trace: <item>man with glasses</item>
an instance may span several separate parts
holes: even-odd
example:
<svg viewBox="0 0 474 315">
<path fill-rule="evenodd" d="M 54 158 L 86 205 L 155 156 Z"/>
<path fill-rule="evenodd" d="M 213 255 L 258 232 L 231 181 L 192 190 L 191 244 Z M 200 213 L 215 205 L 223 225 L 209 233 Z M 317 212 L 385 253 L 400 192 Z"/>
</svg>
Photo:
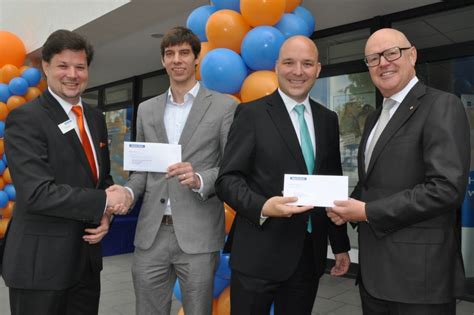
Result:
<svg viewBox="0 0 474 315">
<path fill-rule="evenodd" d="M 360 271 L 358 279 L 364 314 L 447 314 L 455 314 L 455 298 L 463 293 L 465 279 L 459 241 L 458 212 L 466 190 L 470 158 L 469 126 L 462 103 L 456 96 L 426 86 L 416 78 L 415 67 L 417 52 L 402 32 L 392 29 L 383 29 L 376 32 L 368 39 L 365 50 L 365 60 L 373 82 L 384 97 L 383 105 L 367 118 L 359 149 L 359 181 L 352 195 L 353 199 L 335 202 L 335 207 L 327 209 L 328 215 L 337 225 L 349 221 L 358 222 Z"/>
</svg>

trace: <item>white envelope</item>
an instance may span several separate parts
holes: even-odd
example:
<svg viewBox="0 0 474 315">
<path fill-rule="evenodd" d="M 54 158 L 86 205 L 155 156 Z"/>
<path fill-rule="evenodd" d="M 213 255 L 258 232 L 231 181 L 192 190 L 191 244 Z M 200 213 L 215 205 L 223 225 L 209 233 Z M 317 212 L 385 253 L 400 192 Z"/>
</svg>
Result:
<svg viewBox="0 0 474 315">
<path fill-rule="evenodd" d="M 298 197 L 298 201 L 290 204 L 295 205 L 310 205 L 318 207 L 330 207 L 334 206 L 333 201 L 338 200 L 348 200 L 348 176 L 309 175 L 293 174 L 284 174 L 284 196 L 293 197 Z"/>
<path fill-rule="evenodd" d="M 131 171 L 163 172 L 167 172 L 167 167 L 176 163 L 181 162 L 181 145 L 160 143 L 138 142 L 124 142 L 124 170 Z"/>
</svg>

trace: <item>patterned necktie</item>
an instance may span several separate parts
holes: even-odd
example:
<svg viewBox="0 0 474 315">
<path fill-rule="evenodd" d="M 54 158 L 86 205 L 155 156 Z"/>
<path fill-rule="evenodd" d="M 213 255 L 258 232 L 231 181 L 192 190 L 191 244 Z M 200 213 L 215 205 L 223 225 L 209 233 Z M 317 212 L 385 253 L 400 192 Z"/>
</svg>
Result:
<svg viewBox="0 0 474 315">
<path fill-rule="evenodd" d="M 387 97 L 384 101 L 382 111 L 378 121 L 378 123 L 373 135 L 372 139 L 367 150 L 367 153 L 365 157 L 365 170 L 367 171 L 374 148 L 381 134 L 388 123 L 390 119 L 390 110 L 398 103 L 394 100 Z"/>
<path fill-rule="evenodd" d="M 82 145 L 90 166 L 94 177 L 94 182 L 97 182 L 97 170 L 96 166 L 93 152 L 90 140 L 85 129 L 84 121 L 83 116 L 82 107 L 78 105 L 73 105 L 72 110 L 76 116 L 77 120 L 77 124 L 80 132 L 80 136 Z"/>
<path fill-rule="evenodd" d="M 313 173 L 315 162 L 313 146 L 310 135 L 309 131 L 304 115 L 305 106 L 301 104 L 295 106 L 294 109 L 298 115 L 298 119 L 300 130 L 300 137 L 301 147 L 307 170 L 310 175 Z M 307 227 L 307 230 L 310 234 L 312 231 L 311 216 L 309 216 Z"/>
</svg>

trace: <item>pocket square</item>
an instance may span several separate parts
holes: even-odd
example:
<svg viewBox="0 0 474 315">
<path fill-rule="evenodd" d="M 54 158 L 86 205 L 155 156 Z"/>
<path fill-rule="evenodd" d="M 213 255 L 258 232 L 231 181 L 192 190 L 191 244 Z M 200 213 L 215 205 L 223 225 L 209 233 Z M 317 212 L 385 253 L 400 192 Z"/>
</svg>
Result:
<svg viewBox="0 0 474 315">
<path fill-rule="evenodd" d="M 107 143 L 103 142 L 99 142 L 101 143 L 99 145 L 101 149 L 105 147 L 106 147 Z"/>
</svg>

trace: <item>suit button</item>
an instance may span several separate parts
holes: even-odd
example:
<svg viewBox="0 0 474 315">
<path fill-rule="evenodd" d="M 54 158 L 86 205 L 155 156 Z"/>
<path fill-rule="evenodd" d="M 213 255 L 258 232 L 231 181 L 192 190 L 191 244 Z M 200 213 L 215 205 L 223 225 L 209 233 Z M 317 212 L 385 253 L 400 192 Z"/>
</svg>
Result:
<svg viewBox="0 0 474 315">
<path fill-rule="evenodd" d="M 164 204 L 166 200 L 163 198 L 161 198 L 160 201 L 163 205 Z"/>
</svg>

